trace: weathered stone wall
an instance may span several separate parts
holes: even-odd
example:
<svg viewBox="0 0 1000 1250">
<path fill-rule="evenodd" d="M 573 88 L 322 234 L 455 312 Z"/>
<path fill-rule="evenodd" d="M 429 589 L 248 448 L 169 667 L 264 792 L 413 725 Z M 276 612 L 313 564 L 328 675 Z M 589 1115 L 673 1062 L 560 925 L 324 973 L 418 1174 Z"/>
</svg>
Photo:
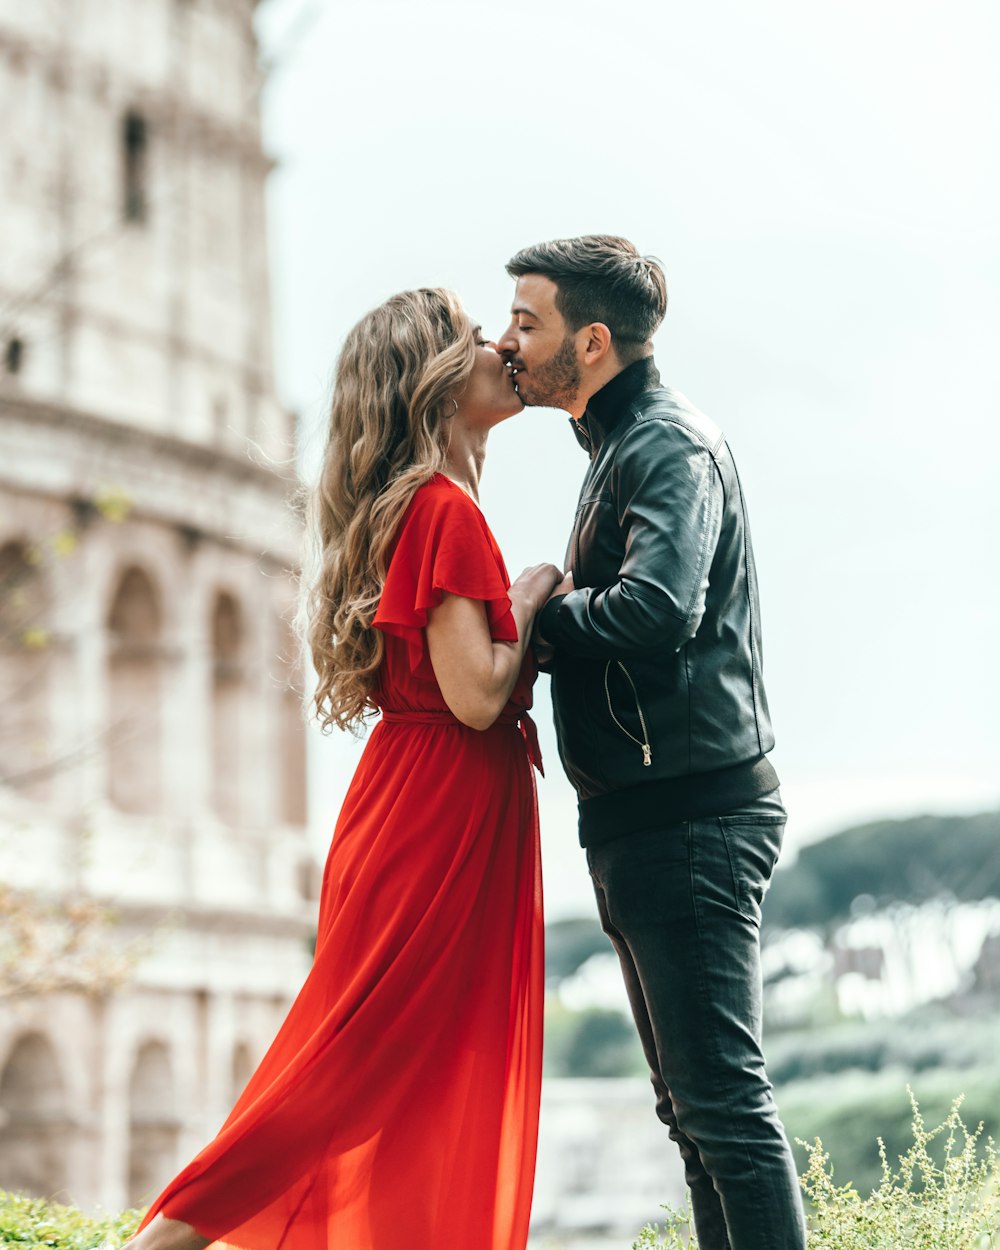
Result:
<svg viewBox="0 0 1000 1250">
<path fill-rule="evenodd" d="M 304 735 L 297 709 L 299 670 L 289 628 L 298 555 L 290 420 L 274 396 L 263 193 L 269 162 L 261 150 L 257 97 L 259 79 L 250 0 L 0 0 L 0 180 L 4 184 L 0 268 L 0 883 L 59 901 L 96 900 L 114 907 L 113 941 L 141 953 L 128 989 L 91 995 L 63 992 L 0 998 L 0 1184 L 111 1208 L 148 1199 L 215 1132 L 271 1039 L 308 970 L 318 871 L 305 837 Z"/>
</svg>

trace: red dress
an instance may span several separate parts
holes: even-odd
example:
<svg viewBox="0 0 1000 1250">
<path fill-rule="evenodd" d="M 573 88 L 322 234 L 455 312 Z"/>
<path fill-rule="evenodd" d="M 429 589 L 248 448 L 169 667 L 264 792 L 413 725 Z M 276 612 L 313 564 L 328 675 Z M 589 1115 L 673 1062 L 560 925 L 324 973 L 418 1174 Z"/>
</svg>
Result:
<svg viewBox="0 0 1000 1250">
<path fill-rule="evenodd" d="M 528 709 L 535 671 L 529 654 L 504 715 L 485 733 L 465 727 L 449 712 L 433 675 L 422 627 L 444 590 L 484 602 L 494 640 L 517 640 L 503 559 L 478 507 L 461 489 L 440 474 L 418 490 L 403 517 L 375 621 L 386 643 L 378 699 L 384 715 L 371 734 L 339 816 L 324 874 L 315 962 L 281 1029 L 217 1137 L 162 1191 L 143 1221 L 160 1210 L 222 1243 L 254 1250 L 522 1250 L 526 1242 L 535 1157 L 541 1064 L 543 941 L 537 814 L 532 765 L 539 758 Z"/>
</svg>

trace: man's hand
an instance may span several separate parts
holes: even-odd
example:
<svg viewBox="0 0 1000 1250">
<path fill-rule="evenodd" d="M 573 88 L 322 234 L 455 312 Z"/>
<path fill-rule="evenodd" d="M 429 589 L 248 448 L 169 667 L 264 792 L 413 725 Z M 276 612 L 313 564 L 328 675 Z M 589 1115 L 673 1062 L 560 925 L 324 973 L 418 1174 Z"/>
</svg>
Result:
<svg viewBox="0 0 1000 1250">
<path fill-rule="evenodd" d="M 554 657 L 555 649 L 540 633 L 538 627 L 538 617 L 536 617 L 532 638 L 532 643 L 537 661 L 540 665 L 549 664 Z M 552 590 L 546 602 L 557 596 L 565 595 L 574 589 L 572 572 L 568 571 L 563 578 Z"/>
<path fill-rule="evenodd" d="M 553 590 L 548 598 L 564 595 L 570 592 L 574 589 L 574 585 L 573 576 L 571 571 L 567 571 L 562 580 Z"/>
</svg>

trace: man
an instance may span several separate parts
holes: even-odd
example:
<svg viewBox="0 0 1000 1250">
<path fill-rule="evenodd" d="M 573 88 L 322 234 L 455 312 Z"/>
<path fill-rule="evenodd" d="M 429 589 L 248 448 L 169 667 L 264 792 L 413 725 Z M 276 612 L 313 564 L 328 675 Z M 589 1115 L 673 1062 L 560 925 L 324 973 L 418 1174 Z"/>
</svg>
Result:
<svg viewBox="0 0 1000 1250">
<path fill-rule="evenodd" d="M 761 1051 L 760 908 L 786 824 L 776 775 L 767 758 L 773 738 L 762 681 L 758 597 L 746 512 L 735 464 L 720 429 L 677 392 L 661 385 L 650 342 L 667 309 L 663 270 L 620 237 L 586 236 L 524 248 L 506 267 L 517 282 L 510 326 L 498 344 L 526 404 L 565 408 L 590 459 L 569 544 L 567 577 L 537 618 L 536 641 L 549 666 L 561 761 L 579 796 L 579 824 L 604 929 L 617 951 L 662 1118 L 682 1153 L 701 1250 L 801 1250 L 804 1244 L 802 1207 L 791 1153 L 773 1101 Z"/>
</svg>

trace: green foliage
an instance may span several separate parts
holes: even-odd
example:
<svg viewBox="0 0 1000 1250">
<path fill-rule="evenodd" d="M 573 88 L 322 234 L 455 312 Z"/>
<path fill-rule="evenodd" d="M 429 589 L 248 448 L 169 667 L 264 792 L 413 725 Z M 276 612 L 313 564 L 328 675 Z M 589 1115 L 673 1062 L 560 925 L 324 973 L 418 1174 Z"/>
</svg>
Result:
<svg viewBox="0 0 1000 1250">
<path fill-rule="evenodd" d="M 633 1243 L 632 1250 L 697 1250 L 699 1243 L 693 1228 L 692 1218 L 689 1206 L 679 1211 L 664 1203 L 663 1208 L 665 1213 L 663 1225 L 657 1224 L 647 1224 L 641 1229 L 638 1237 Z"/>
<path fill-rule="evenodd" d="M 916 1098 L 910 1090 L 910 1143 L 893 1166 L 888 1148 L 879 1140 L 880 1163 L 878 1184 L 866 1198 L 851 1183 L 836 1185 L 829 1155 L 818 1136 L 811 1144 L 800 1142 L 807 1152 L 807 1166 L 800 1180 L 809 1203 L 807 1250 L 948 1250 L 996 1250 L 1000 1243 L 1000 1156 L 981 1126 L 970 1132 L 960 1114 L 961 1097 L 953 1101 L 938 1127 L 928 1130 Z M 697 1250 L 697 1237 L 686 1238 L 691 1215 L 668 1208 L 664 1227 L 645 1225 L 632 1250 Z"/>
<path fill-rule="evenodd" d="M 809 1162 L 801 1182 L 811 1204 L 809 1250 L 895 1250 L 904 1246 L 911 1250 L 986 1250 L 995 1246 L 1000 1227 L 1000 1160 L 992 1139 L 983 1137 L 983 1125 L 970 1133 L 959 1112 L 961 1097 L 953 1102 L 946 1117 L 936 1128 L 928 1130 L 913 1092 L 909 1091 L 911 1105 L 913 1142 L 892 1167 L 885 1145 L 879 1141 L 881 1173 L 879 1184 L 866 1199 L 851 1184 L 836 1186 L 828 1157 L 819 1138 L 806 1147 Z M 938 1160 L 931 1148 L 936 1144 L 940 1147 Z"/>
<path fill-rule="evenodd" d="M 117 1246 L 122 1245 L 133 1235 L 141 1217 L 141 1211 L 131 1210 L 102 1217 L 89 1217 L 75 1208 L 0 1190 L 0 1247 L 22 1247 L 26 1250 L 92 1250 L 106 1240 Z"/>
<path fill-rule="evenodd" d="M 803 848 L 793 864 L 776 872 L 763 912 L 766 925 L 779 928 L 831 925 L 849 918 L 854 899 L 867 894 L 880 906 L 896 901 L 917 904 L 945 894 L 964 902 L 1000 896 L 1000 812 L 990 812 L 971 816 L 932 816 L 876 822 L 851 828 Z"/>
<path fill-rule="evenodd" d="M 813 1027 L 769 1034 L 766 1048 L 768 1077 L 778 1086 L 853 1070 L 878 1071 L 893 1067 L 914 1074 L 941 1069 L 955 1070 L 994 1066 L 1000 1029 L 1000 1015 L 984 1015 L 974 1018 L 949 1016 L 943 1009 L 923 1007 L 899 1019 L 877 1022 L 845 1022 L 821 1028 Z"/>
<path fill-rule="evenodd" d="M 617 1010 L 592 1008 L 576 1012 L 567 1009 L 550 995 L 546 1000 L 544 1067 L 545 1075 L 559 1077 L 620 1077 L 645 1074 L 649 1071 L 632 1021 Z"/>
<path fill-rule="evenodd" d="M 859 1193 L 867 1194 L 880 1184 L 882 1170 L 877 1142 L 880 1134 L 891 1158 L 904 1152 L 912 1138 L 912 1111 L 903 1091 L 909 1075 L 898 1068 L 876 1073 L 850 1072 L 778 1088 L 777 1099 L 781 1117 L 790 1138 L 811 1140 L 818 1135 L 837 1164 L 838 1175 L 850 1179 Z M 927 1072 L 912 1080 L 928 1118 L 943 1122 L 952 1106 L 955 1089 L 965 1090 L 965 1111 L 976 1122 L 983 1120 L 985 1133 L 1000 1138 L 1000 1073 L 995 1064 L 988 1068 Z M 797 1162 L 805 1162 L 805 1157 L 797 1147 Z"/>
<path fill-rule="evenodd" d="M 597 920 L 586 918 L 572 918 L 552 922 L 546 926 L 545 945 L 546 979 L 547 983 L 557 982 L 572 975 L 594 954 L 611 952 L 612 948 L 608 938 L 603 932 Z"/>
</svg>

